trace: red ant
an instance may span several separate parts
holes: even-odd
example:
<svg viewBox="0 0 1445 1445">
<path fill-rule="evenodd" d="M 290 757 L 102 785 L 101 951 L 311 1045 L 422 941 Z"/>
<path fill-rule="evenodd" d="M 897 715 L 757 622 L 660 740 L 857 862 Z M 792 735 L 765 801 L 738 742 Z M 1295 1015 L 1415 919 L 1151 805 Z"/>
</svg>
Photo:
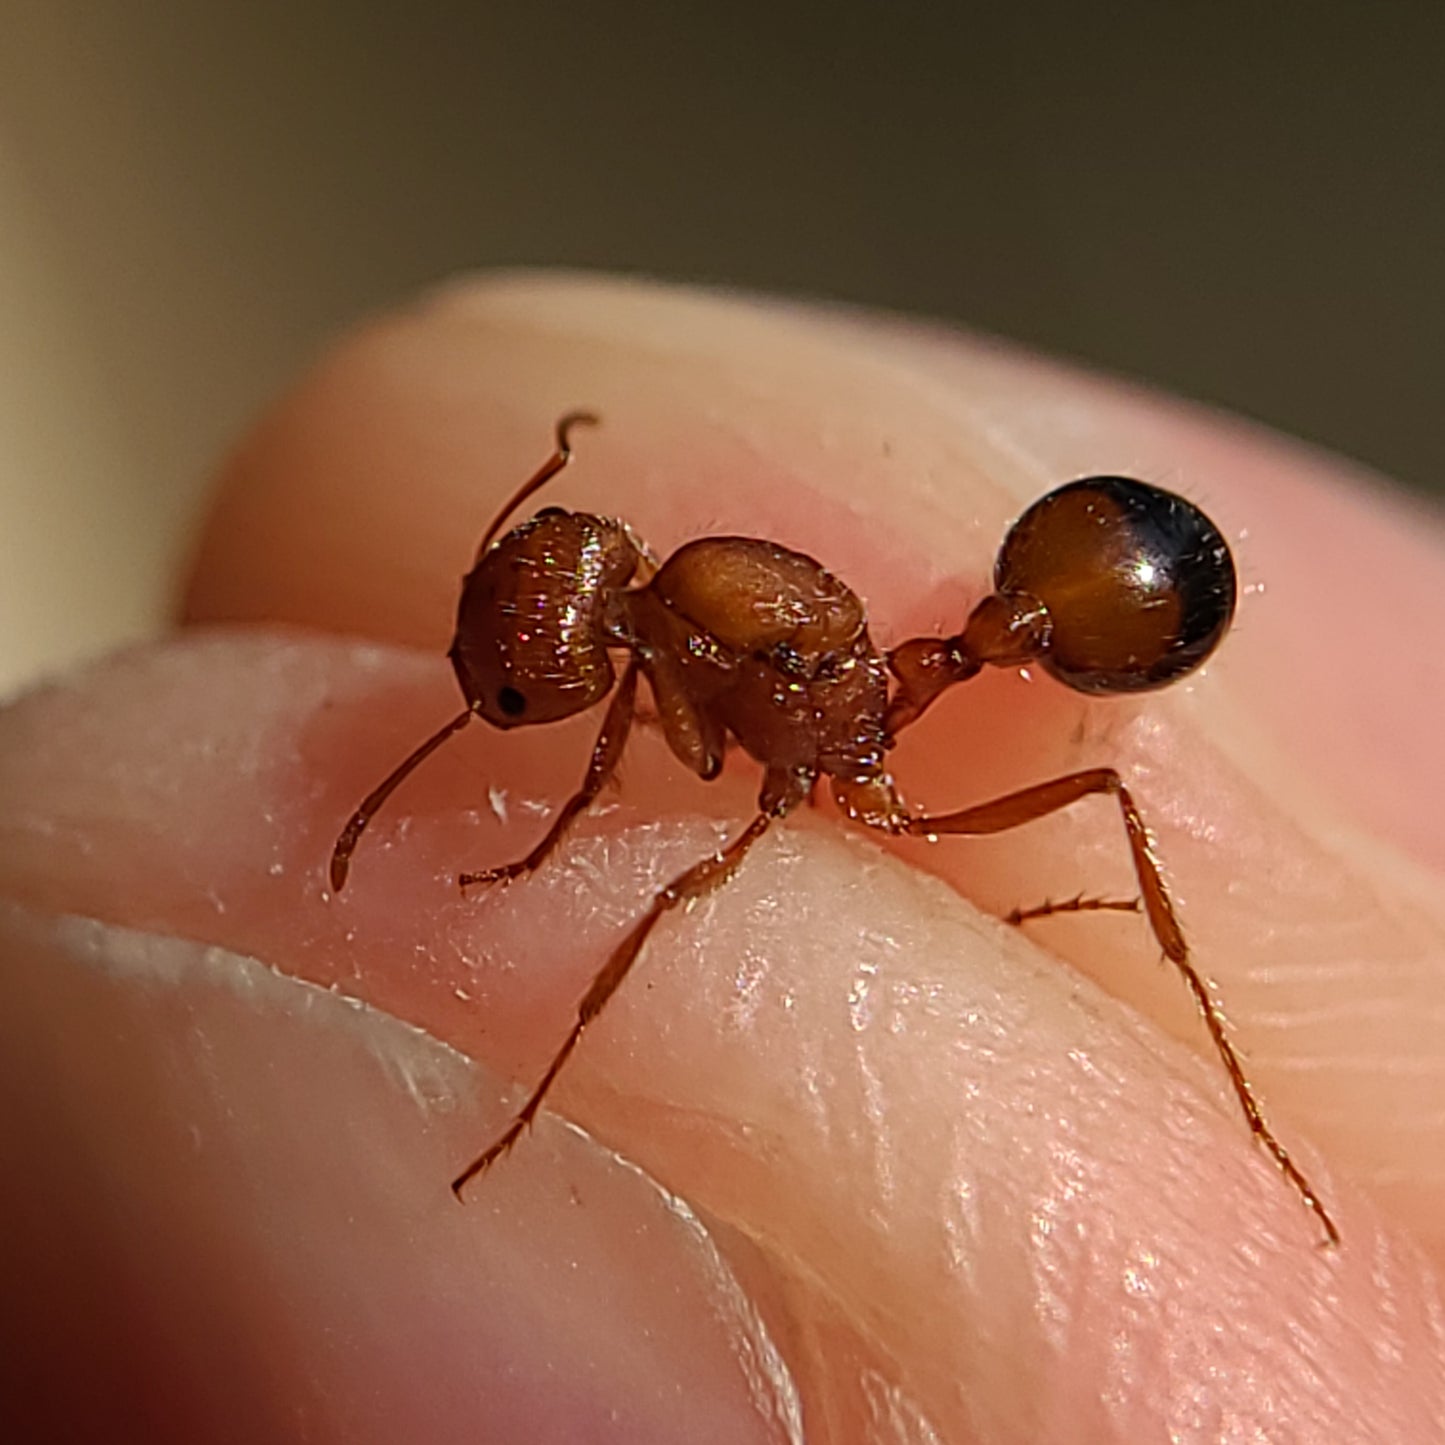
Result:
<svg viewBox="0 0 1445 1445">
<path fill-rule="evenodd" d="M 767 829 L 806 801 L 825 775 L 843 812 L 869 827 L 909 836 L 993 834 L 1021 826 L 1097 793 L 1114 798 L 1120 809 L 1149 926 L 1191 993 L 1251 1130 L 1336 1244 L 1340 1236 L 1327 1210 L 1264 1117 L 1226 1030 L 1224 1013 L 1195 969 L 1143 818 L 1122 779 L 1112 767 L 1081 770 L 957 812 L 920 816 L 907 810 L 884 763 L 895 737 L 947 689 L 992 665 L 1012 668 L 1035 661 L 1061 682 L 1084 693 L 1126 693 L 1161 687 L 1193 671 L 1215 650 L 1234 616 L 1236 581 L 1230 549 L 1212 522 L 1187 500 L 1138 480 L 1099 475 L 1063 485 L 1031 506 L 1009 530 L 995 562 L 994 591 L 979 602 L 956 637 L 913 639 L 883 657 L 870 639 L 863 602 L 814 559 L 763 539 L 711 537 L 689 542 L 660 565 L 622 521 L 549 507 L 495 541 L 505 520 L 571 460 L 571 432 L 597 417 L 574 411 L 556 424 L 556 450 L 489 525 L 463 587 L 450 655 L 467 707 L 400 764 L 362 803 L 341 832 L 330 859 L 330 883 L 340 892 L 361 833 L 401 781 L 476 715 L 502 730 L 572 717 L 612 694 L 583 782 L 530 853 L 507 865 L 459 876 L 461 887 L 506 881 L 540 867 L 615 772 L 636 714 L 639 674 L 648 680 L 662 732 L 676 756 L 705 781 L 719 776 L 729 735 L 765 769 L 756 816 L 730 843 L 668 882 L 606 960 L 581 1001 L 573 1027 L 507 1130 L 452 1183 L 456 1193 L 510 1149 L 527 1127 L 585 1031 L 621 985 L 662 914 L 725 884 Z M 1094 908 L 1137 909 L 1140 903 L 1082 899 L 1012 913 L 1011 921 Z M 628 654 L 618 679 L 613 652 Z"/>
</svg>

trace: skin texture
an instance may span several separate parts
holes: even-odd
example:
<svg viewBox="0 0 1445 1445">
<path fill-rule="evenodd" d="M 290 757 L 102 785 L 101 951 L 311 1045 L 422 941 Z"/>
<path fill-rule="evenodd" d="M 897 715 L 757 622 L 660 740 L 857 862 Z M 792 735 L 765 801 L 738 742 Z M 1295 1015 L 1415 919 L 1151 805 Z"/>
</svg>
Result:
<svg viewBox="0 0 1445 1445">
<path fill-rule="evenodd" d="M 0 1134 L 17 1188 L 0 1204 L 12 1298 L 0 1384 L 28 1413 L 26 1438 L 594 1441 L 1422 1441 L 1445 1414 L 1443 1030 L 1445 1011 L 1444 773 L 1435 735 L 1445 613 L 1439 525 L 1311 452 L 1189 408 L 927 328 L 592 279 L 514 275 L 469 282 L 344 342 L 231 459 L 184 598 L 190 630 L 29 697 L 0 717 Z M 810 809 L 760 844 L 728 889 L 661 927 L 633 976 L 581 1046 L 538 1129 L 457 1207 L 446 1182 L 497 1131 L 560 1039 L 591 974 L 655 887 L 735 832 L 755 797 L 758 770 L 736 758 L 715 785 L 689 778 L 650 728 L 633 739 L 622 782 L 538 877 L 462 901 L 453 878 L 525 852 L 581 775 L 599 715 L 503 736 L 474 724 L 407 784 L 359 847 L 345 895 L 325 891 L 328 847 L 359 796 L 458 705 L 445 652 L 458 582 L 492 509 L 545 455 L 554 418 L 578 404 L 605 417 L 547 501 L 623 516 L 661 554 L 709 532 L 757 534 L 815 555 L 865 597 L 879 644 L 957 625 L 984 587 L 1008 520 L 1060 479 L 1091 472 L 1133 473 L 1189 493 L 1232 540 L 1246 589 L 1234 634 L 1200 677 L 1143 699 L 1084 699 L 1043 678 L 990 673 L 939 702 L 893 756 L 910 799 L 951 808 L 1082 766 L 1117 765 L 1155 830 L 1201 968 L 1217 980 L 1261 1097 L 1343 1229 L 1337 1253 L 1250 1142 L 1182 991 L 1137 917 L 1055 919 L 1020 934 L 989 916 L 1051 896 L 1132 892 L 1118 816 L 1101 800 L 993 841 L 885 842 Z"/>
</svg>

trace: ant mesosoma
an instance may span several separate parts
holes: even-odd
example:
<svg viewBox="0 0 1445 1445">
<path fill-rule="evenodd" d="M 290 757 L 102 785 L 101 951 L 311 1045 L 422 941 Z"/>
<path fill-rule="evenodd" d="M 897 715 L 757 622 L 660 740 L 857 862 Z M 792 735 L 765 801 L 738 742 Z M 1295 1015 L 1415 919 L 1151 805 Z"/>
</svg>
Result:
<svg viewBox="0 0 1445 1445">
<path fill-rule="evenodd" d="M 705 781 L 719 776 L 729 735 L 765 769 L 756 816 L 730 843 L 668 882 L 608 957 L 580 1002 L 572 1029 L 506 1131 L 452 1183 L 456 1193 L 510 1149 L 527 1127 L 585 1031 L 622 983 L 663 914 L 724 884 L 768 828 L 807 800 L 824 776 L 844 813 L 871 828 L 909 836 L 988 835 L 1021 826 L 1096 794 L 1112 797 L 1121 811 L 1141 900 L 1080 899 L 1014 912 L 1011 921 L 1096 908 L 1143 909 L 1154 935 L 1194 999 L 1251 1130 L 1336 1244 L 1340 1237 L 1331 1216 L 1266 1120 L 1228 1035 L 1222 1010 L 1194 966 L 1145 824 L 1119 773 L 1109 767 L 1080 770 L 950 814 L 918 815 L 907 810 L 884 763 L 894 738 L 946 690 L 977 675 L 985 665 L 1014 667 L 1035 661 L 1063 684 L 1085 693 L 1126 693 L 1161 687 L 1198 668 L 1220 642 L 1233 617 L 1237 583 L 1229 547 L 1211 521 L 1191 503 L 1162 489 L 1124 477 L 1096 476 L 1066 484 L 1035 503 L 1011 526 L 995 561 L 993 592 L 978 603 L 956 637 L 910 639 L 884 657 L 871 642 L 862 600 L 812 558 L 765 540 L 725 536 L 693 540 L 659 564 L 622 521 L 549 507 L 497 539 L 504 521 L 570 461 L 572 430 L 599 419 L 579 410 L 557 422 L 555 451 L 489 525 L 463 586 L 450 656 L 467 708 L 412 753 L 360 804 L 335 843 L 329 866 L 332 888 L 341 891 L 361 833 L 402 780 L 475 716 L 503 730 L 569 718 L 611 695 L 583 782 L 533 850 L 515 862 L 458 878 L 462 887 L 506 881 L 539 868 L 616 771 L 636 714 L 639 675 L 648 680 L 663 734 L 675 755 Z M 614 652 L 627 653 L 618 679 Z"/>
</svg>

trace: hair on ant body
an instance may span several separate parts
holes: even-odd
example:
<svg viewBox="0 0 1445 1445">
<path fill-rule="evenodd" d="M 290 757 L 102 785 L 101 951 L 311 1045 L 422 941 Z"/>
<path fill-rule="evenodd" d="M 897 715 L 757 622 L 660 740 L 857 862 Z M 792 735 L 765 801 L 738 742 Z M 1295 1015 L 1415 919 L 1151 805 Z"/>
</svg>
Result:
<svg viewBox="0 0 1445 1445">
<path fill-rule="evenodd" d="M 515 862 L 458 878 L 463 887 L 507 881 L 540 867 L 618 768 L 637 710 L 638 677 L 649 683 L 663 735 L 675 755 L 704 781 L 718 777 L 729 736 L 764 769 L 756 814 L 737 837 L 663 886 L 594 976 L 566 1038 L 507 1129 L 452 1182 L 456 1194 L 509 1150 L 527 1128 L 584 1032 L 620 987 L 664 913 L 724 885 L 766 831 L 805 801 L 824 777 L 844 814 L 870 828 L 908 836 L 980 835 L 1009 831 L 1095 794 L 1112 798 L 1119 809 L 1140 891 L 1140 900 L 1073 899 L 1011 914 L 1016 923 L 1060 912 L 1140 908 L 1198 1008 L 1250 1129 L 1318 1220 L 1330 1245 L 1340 1240 L 1332 1217 L 1265 1118 L 1228 1033 L 1223 1012 L 1193 963 L 1148 830 L 1122 777 L 1108 766 L 1077 771 L 959 811 L 927 816 L 908 810 L 885 764 L 893 740 L 947 690 L 989 667 L 1037 663 L 1064 685 L 1089 694 L 1136 692 L 1165 686 L 1200 667 L 1229 629 L 1238 591 L 1232 556 L 1216 526 L 1189 501 L 1144 482 L 1108 475 L 1073 481 L 1033 503 L 1011 527 L 996 558 L 992 592 L 976 605 L 958 635 L 907 640 L 885 657 L 871 641 L 862 600 L 813 558 L 765 540 L 728 536 L 695 539 L 659 564 L 622 521 L 549 507 L 499 537 L 504 522 L 572 459 L 571 433 L 598 418 L 579 410 L 557 422 L 555 451 L 510 499 L 488 528 L 462 589 L 450 658 L 467 706 L 408 757 L 365 798 L 337 837 L 329 865 L 333 890 L 344 888 L 354 850 L 372 817 L 413 770 L 475 717 L 503 730 L 568 718 L 610 698 L 583 780 L 534 849 Z M 628 657 L 618 676 L 612 653 Z"/>
</svg>

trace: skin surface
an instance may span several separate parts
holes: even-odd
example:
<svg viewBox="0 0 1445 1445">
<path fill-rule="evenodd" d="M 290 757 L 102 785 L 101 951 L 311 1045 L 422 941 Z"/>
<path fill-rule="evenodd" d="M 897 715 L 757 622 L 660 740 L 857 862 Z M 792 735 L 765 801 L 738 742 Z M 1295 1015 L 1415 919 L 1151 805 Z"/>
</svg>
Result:
<svg viewBox="0 0 1445 1445">
<path fill-rule="evenodd" d="M 24 1411 L 24 1438 L 579 1441 L 1424 1441 L 1444 1418 L 1445 976 L 1445 761 L 1436 741 L 1445 605 L 1439 524 L 1307 450 L 1181 405 L 924 327 L 593 279 L 512 275 L 469 282 L 345 341 L 231 459 L 185 595 L 186 632 L 31 695 L 0 719 L 0 1132 L 13 1180 L 0 1207 L 8 1272 L 0 1392 Z M 1217 981 L 1270 1117 L 1339 1220 L 1344 1247 L 1321 1252 L 1316 1224 L 1252 1145 L 1181 988 L 1137 917 L 1053 919 L 1021 934 L 989 916 L 1051 896 L 1132 893 L 1118 814 L 1100 800 L 997 840 L 886 843 L 817 808 L 766 838 L 723 892 L 667 922 L 552 1094 L 553 1114 L 457 1207 L 446 1182 L 497 1131 L 562 1036 L 591 974 L 654 889 L 740 827 L 759 778 L 744 758 L 703 786 L 642 728 L 620 784 L 538 877 L 462 901 L 453 878 L 525 852 L 581 775 L 599 713 L 537 730 L 467 729 L 400 792 L 361 843 L 343 896 L 325 891 L 330 841 L 364 791 L 459 705 L 446 659 L 457 582 L 495 505 L 544 457 L 555 417 L 580 404 L 604 416 L 546 501 L 622 516 L 661 554 L 709 532 L 761 535 L 816 556 L 864 596 L 879 644 L 960 624 L 1012 516 L 1061 479 L 1096 471 L 1142 475 L 1193 496 L 1232 540 L 1246 589 L 1235 631 L 1201 676 L 1142 699 L 1084 699 L 1039 676 L 988 674 L 941 701 L 893 754 L 904 793 L 929 808 L 955 807 L 1082 766 L 1118 766 L 1156 833 L 1200 967 Z"/>
</svg>

